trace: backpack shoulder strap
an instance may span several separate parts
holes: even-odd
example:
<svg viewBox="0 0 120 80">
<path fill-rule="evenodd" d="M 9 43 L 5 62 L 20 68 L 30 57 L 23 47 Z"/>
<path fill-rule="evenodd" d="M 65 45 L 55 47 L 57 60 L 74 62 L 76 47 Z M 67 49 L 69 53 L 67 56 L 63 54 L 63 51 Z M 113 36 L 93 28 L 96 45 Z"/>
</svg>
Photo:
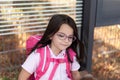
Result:
<svg viewBox="0 0 120 80">
<path fill-rule="evenodd" d="M 72 80 L 71 68 L 71 64 L 68 60 L 67 55 L 65 56 L 66 58 L 66 71 L 68 75 L 68 77 Z M 73 60 L 74 56 L 76 56 L 76 53 L 71 49 L 67 50 L 69 51 L 70 57 L 73 62 Z"/>
<path fill-rule="evenodd" d="M 37 50 L 40 54 L 40 59 L 43 61 L 40 61 L 39 65 L 36 71 L 36 75 L 37 73 L 36 78 L 35 80 L 39 80 L 44 74 L 47 70 L 49 66 L 50 62 L 50 51 L 49 51 L 47 46 L 44 47 Z"/>
<path fill-rule="evenodd" d="M 47 46 L 46 47 L 38 49 L 37 51 L 40 53 L 40 57 L 42 61 L 40 61 L 39 65 L 36 71 L 37 74 L 36 79 L 37 80 L 39 80 L 44 74 L 47 70 L 49 66 L 50 62 L 57 62 L 54 67 L 54 68 L 51 73 L 49 77 L 49 80 L 53 80 L 52 79 L 56 70 L 58 66 L 58 64 L 63 63 L 65 62 L 66 64 L 66 70 L 69 78 L 72 79 L 71 72 L 71 63 L 68 61 L 67 56 L 66 54 L 63 60 L 62 58 L 61 60 L 59 59 L 50 58 L 50 52 Z M 73 57 L 74 57 L 76 53 L 71 49 L 70 48 L 69 52 L 72 59 L 73 61 Z"/>
<path fill-rule="evenodd" d="M 76 56 L 76 53 L 70 48 L 68 51 L 70 55 L 71 60 L 73 60 L 73 57 Z"/>
</svg>

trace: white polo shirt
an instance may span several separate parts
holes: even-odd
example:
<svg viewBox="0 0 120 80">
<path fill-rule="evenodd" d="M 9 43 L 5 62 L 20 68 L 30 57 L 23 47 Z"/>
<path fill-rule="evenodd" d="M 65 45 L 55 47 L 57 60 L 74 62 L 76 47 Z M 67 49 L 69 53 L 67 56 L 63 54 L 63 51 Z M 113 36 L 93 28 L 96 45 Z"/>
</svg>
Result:
<svg viewBox="0 0 120 80">
<path fill-rule="evenodd" d="M 22 67 L 24 69 L 30 73 L 31 74 L 36 71 L 36 70 L 38 66 L 40 61 L 41 61 L 40 57 L 40 53 L 38 53 L 35 51 L 31 53 L 23 64 Z M 70 80 L 68 77 L 68 76 L 66 72 L 66 63 L 63 63 L 59 64 L 59 66 L 57 68 L 55 73 L 53 77 L 53 80 Z M 50 62 L 50 64 L 47 71 L 46 72 L 39 80 L 48 80 L 49 77 L 51 72 L 54 65 L 54 62 Z M 76 61 L 76 56 L 75 58 L 74 56 L 73 61 L 71 68 L 71 71 L 75 71 L 79 69 L 80 67 L 79 63 Z M 59 55 L 55 56 L 51 49 L 49 47 L 50 53 L 51 58 L 56 58 L 56 59 L 60 58 L 64 58 L 65 52 L 65 50 L 62 51 Z M 36 77 L 36 74 L 35 75 Z"/>
</svg>

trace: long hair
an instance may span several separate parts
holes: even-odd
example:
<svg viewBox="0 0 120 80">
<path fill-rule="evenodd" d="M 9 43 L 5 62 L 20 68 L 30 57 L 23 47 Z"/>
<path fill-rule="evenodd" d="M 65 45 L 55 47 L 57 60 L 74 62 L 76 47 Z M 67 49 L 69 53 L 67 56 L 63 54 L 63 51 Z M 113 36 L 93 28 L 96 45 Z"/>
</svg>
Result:
<svg viewBox="0 0 120 80">
<path fill-rule="evenodd" d="M 75 21 L 70 17 L 68 15 L 62 14 L 55 14 L 57 15 L 53 15 L 50 20 L 47 26 L 47 28 L 45 32 L 40 41 L 38 41 L 38 42 L 31 51 L 31 52 L 35 50 L 36 48 L 40 48 L 45 46 L 49 44 L 51 44 L 51 40 L 50 37 L 52 37 L 57 31 L 58 33 L 58 31 L 60 28 L 62 24 L 67 24 L 73 29 L 73 33 L 76 38 L 77 39 L 73 42 L 72 43 L 67 49 L 67 53 L 68 59 L 71 63 L 73 61 L 69 59 L 71 58 L 70 57 L 68 49 L 70 48 L 73 49 L 74 52 L 76 52 L 76 56 L 79 61 L 83 60 L 84 56 L 84 47 L 82 43 L 79 39 L 78 37 L 78 33 Z M 80 50 L 77 50 L 78 49 Z"/>
</svg>

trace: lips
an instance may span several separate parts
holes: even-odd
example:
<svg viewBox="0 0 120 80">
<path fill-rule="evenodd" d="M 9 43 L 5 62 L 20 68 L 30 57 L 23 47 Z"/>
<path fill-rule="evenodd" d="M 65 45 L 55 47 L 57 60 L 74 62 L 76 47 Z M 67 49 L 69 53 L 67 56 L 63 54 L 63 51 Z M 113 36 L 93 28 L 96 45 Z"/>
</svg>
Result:
<svg viewBox="0 0 120 80">
<path fill-rule="evenodd" d="M 68 45 L 64 44 L 60 44 L 64 47 L 68 47 Z"/>
</svg>

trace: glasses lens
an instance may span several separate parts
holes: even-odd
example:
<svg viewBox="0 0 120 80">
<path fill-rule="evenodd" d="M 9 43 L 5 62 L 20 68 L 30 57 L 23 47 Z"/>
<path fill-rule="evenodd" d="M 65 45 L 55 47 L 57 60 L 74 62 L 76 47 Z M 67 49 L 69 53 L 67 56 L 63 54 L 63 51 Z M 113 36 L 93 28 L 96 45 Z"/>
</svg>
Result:
<svg viewBox="0 0 120 80">
<path fill-rule="evenodd" d="M 71 42 L 76 40 L 76 37 L 75 36 L 72 36 L 68 37 L 69 41 L 71 41 Z"/>
<path fill-rule="evenodd" d="M 57 33 L 58 38 L 62 40 L 65 40 L 67 37 L 70 42 L 71 42 L 76 40 L 76 37 L 74 36 L 67 36 L 63 33 Z"/>
<path fill-rule="evenodd" d="M 56 35 L 60 38 L 58 39 L 64 40 L 65 38 L 65 34 L 61 33 L 59 33 Z"/>
</svg>

